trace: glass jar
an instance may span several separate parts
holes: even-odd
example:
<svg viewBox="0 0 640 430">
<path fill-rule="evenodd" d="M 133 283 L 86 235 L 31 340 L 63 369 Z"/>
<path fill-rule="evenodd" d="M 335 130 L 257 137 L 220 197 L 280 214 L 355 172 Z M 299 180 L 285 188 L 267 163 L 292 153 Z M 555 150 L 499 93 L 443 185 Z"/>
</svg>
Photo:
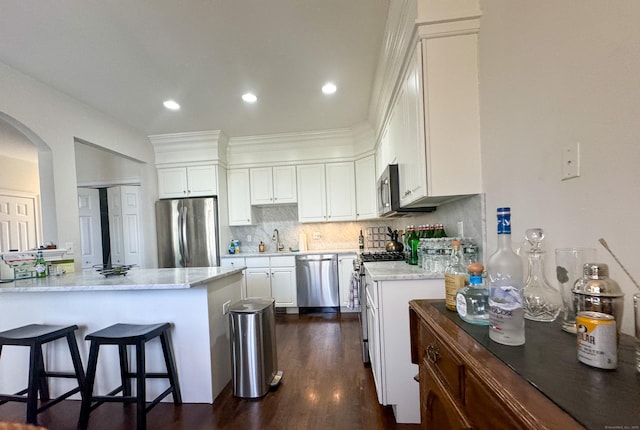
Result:
<svg viewBox="0 0 640 430">
<path fill-rule="evenodd" d="M 528 270 L 523 293 L 523 306 L 525 318 L 530 320 L 542 322 L 551 322 L 556 319 L 563 307 L 560 292 L 550 284 L 545 275 L 543 258 L 545 254 L 542 244 L 544 237 L 544 231 L 540 228 L 533 228 L 526 231 L 526 239 L 530 246 L 528 253 Z"/>
<path fill-rule="evenodd" d="M 624 307 L 624 294 L 619 286 L 617 282 L 608 277 L 609 273 L 607 264 L 601 263 L 586 263 L 583 267 L 583 278 L 577 281 L 573 290 L 574 306 L 576 310 L 576 314 L 583 311 L 591 311 L 600 312 L 611 315 L 615 318 L 617 331 L 619 335 L 622 322 Z"/>
</svg>

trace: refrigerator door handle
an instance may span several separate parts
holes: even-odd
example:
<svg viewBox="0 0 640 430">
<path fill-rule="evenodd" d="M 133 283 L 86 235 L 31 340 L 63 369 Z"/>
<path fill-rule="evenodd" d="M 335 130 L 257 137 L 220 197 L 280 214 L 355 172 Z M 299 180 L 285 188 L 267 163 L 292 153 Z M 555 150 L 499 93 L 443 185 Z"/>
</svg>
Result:
<svg viewBox="0 0 640 430">
<path fill-rule="evenodd" d="M 180 250 L 183 262 L 184 267 L 189 267 L 190 263 L 189 247 L 187 230 L 188 208 L 185 206 L 183 206 L 181 211 L 180 230 Z"/>
</svg>

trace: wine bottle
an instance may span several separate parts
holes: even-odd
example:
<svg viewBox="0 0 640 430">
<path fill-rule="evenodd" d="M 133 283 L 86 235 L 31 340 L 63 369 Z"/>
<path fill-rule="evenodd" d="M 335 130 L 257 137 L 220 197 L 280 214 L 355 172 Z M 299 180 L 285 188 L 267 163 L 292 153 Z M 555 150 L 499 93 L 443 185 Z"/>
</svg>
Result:
<svg viewBox="0 0 640 430">
<path fill-rule="evenodd" d="M 510 208 L 497 208 L 497 250 L 488 260 L 487 269 L 489 288 L 489 336 L 491 340 L 506 345 L 515 346 L 525 344 L 525 332 L 523 302 L 523 271 L 521 259 L 511 248 L 511 229 Z"/>
<path fill-rule="evenodd" d="M 359 246 L 359 250 L 364 250 L 364 237 L 361 229 L 359 235 L 358 240 Z"/>
</svg>

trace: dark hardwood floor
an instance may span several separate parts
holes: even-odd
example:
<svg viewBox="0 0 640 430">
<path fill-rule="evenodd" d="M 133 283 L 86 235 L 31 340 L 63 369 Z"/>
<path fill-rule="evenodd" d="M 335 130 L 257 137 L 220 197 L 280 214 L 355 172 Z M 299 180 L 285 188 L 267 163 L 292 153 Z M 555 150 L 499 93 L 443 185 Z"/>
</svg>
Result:
<svg viewBox="0 0 640 430">
<path fill-rule="evenodd" d="M 358 430 L 396 429 L 400 430 L 417 429 L 418 425 L 396 424 L 390 407 L 383 407 L 377 403 L 374 382 L 370 369 L 362 364 L 359 337 L 359 322 L 356 314 L 332 314 L 292 315 L 277 314 L 276 319 L 276 333 L 278 349 L 278 367 L 284 373 L 281 385 L 260 399 L 241 399 L 233 396 L 231 384 L 227 386 L 213 404 L 186 404 L 176 407 L 171 403 L 161 403 L 149 412 L 147 429 L 154 430 L 265 429 L 341 429 Z M 119 404 L 104 404 L 91 413 L 90 430 L 135 430 L 135 405 L 124 407 Z M 51 430 L 75 430 L 79 411 L 80 401 L 64 401 L 39 415 L 39 424 Z M 25 404 L 10 403 L 0 406 L 0 420 L 24 421 Z"/>
</svg>

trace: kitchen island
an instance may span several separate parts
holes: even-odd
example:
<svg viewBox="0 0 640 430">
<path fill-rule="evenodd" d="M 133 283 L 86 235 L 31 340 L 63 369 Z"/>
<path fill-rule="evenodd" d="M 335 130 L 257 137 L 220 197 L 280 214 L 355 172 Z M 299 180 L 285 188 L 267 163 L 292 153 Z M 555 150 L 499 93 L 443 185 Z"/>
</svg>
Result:
<svg viewBox="0 0 640 430">
<path fill-rule="evenodd" d="M 223 314 L 223 304 L 241 299 L 242 267 L 234 268 L 211 267 L 179 269 L 132 269 L 124 276 L 105 276 L 90 270 L 39 279 L 28 279 L 0 284 L 0 331 L 32 323 L 49 324 L 78 324 L 77 341 L 83 361 L 86 366 L 89 344 L 83 340 L 86 334 L 116 323 L 147 323 L 168 322 L 172 324 L 171 335 L 181 388 L 183 401 L 191 403 L 211 403 L 231 379 L 230 346 L 227 316 Z M 3 349 L 0 364 L 0 392 L 14 392 L 27 386 L 28 348 L 7 347 Z M 117 348 L 101 348 L 95 387 L 97 392 L 109 391 L 119 385 L 119 374 Z M 55 370 L 69 370 L 71 366 L 68 350 L 62 344 L 54 343 L 45 346 L 45 363 Z M 164 362 L 159 342 L 153 341 L 147 345 L 147 371 L 164 371 Z M 155 397 L 167 386 L 165 380 L 150 380 L 148 384 L 148 399 Z M 70 386 L 71 382 L 51 380 L 53 394 Z"/>
</svg>

